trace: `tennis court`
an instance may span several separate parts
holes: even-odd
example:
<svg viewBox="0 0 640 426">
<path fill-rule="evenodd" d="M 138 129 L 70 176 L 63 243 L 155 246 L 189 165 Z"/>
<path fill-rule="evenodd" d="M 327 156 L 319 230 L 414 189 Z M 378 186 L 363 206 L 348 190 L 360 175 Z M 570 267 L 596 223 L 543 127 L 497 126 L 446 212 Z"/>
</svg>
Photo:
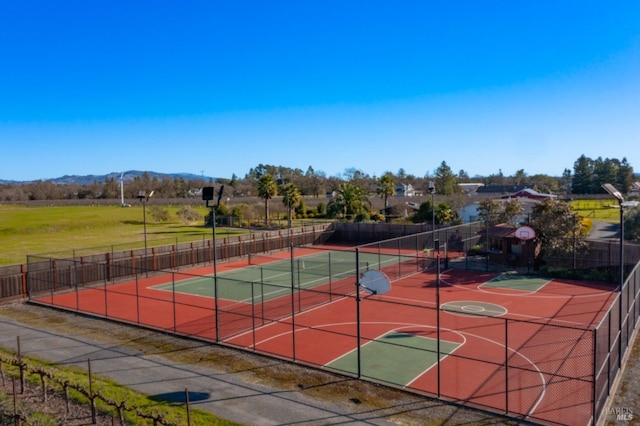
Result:
<svg viewBox="0 0 640 426">
<path fill-rule="evenodd" d="M 400 264 L 413 262 L 415 258 L 408 256 L 397 256 L 379 253 L 360 253 L 357 263 L 355 251 L 323 251 L 292 258 L 286 252 L 279 255 L 249 255 L 249 266 L 241 268 L 226 270 L 217 275 L 217 284 L 213 285 L 212 276 L 187 277 L 177 282 L 166 283 L 151 287 L 155 290 L 181 293 L 201 296 L 214 297 L 216 289 L 219 298 L 237 302 L 252 303 L 264 302 L 290 294 L 292 283 L 297 290 L 325 286 L 329 286 L 334 282 L 346 279 L 369 270 L 383 270 Z"/>
<path fill-rule="evenodd" d="M 38 298 L 36 302 L 93 314 L 245 349 L 424 394 L 452 400 L 531 420 L 567 424 L 588 424 L 593 412 L 593 357 L 598 348 L 592 329 L 609 307 L 615 295 L 609 287 L 593 283 L 553 280 L 511 273 L 504 274 L 454 269 L 439 271 L 438 260 L 422 252 L 398 250 L 361 251 L 327 246 L 290 250 L 219 264 L 214 277 L 211 266 L 190 270 L 137 275 L 135 280 L 78 288 L 74 291 L 55 292 Z M 366 271 L 379 271 L 390 278 L 390 290 L 380 295 L 358 285 Z"/>
</svg>

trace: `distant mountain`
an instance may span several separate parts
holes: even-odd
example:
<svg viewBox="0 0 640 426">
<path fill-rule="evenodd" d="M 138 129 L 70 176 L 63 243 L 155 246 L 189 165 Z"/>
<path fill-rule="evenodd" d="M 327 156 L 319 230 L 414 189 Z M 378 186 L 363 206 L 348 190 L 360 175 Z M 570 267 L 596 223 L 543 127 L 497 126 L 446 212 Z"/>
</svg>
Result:
<svg viewBox="0 0 640 426">
<path fill-rule="evenodd" d="M 65 175 L 61 177 L 44 180 L 57 184 L 74 184 L 85 185 L 95 183 L 103 183 L 107 180 L 112 179 L 119 181 L 122 175 L 123 182 L 131 182 L 137 177 L 141 177 L 146 172 L 152 180 L 156 176 L 160 181 L 164 178 L 169 178 L 176 179 L 181 178 L 187 181 L 200 181 L 204 179 L 205 183 L 211 180 L 216 181 L 216 178 L 188 173 L 160 173 L 149 171 L 143 171 L 132 170 L 123 172 L 114 172 L 104 175 Z M 26 181 L 0 180 L 0 184 L 16 184 L 32 182 L 34 181 Z"/>
</svg>

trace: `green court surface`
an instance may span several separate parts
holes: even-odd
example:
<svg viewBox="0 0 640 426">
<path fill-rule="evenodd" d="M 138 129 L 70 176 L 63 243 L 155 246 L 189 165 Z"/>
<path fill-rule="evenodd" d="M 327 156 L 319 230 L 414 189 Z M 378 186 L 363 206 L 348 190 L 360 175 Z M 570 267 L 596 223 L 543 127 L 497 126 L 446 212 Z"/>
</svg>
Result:
<svg viewBox="0 0 640 426">
<path fill-rule="evenodd" d="M 524 276 L 509 274 L 503 274 L 483 284 L 481 287 L 500 288 L 525 291 L 530 292 L 536 292 L 550 282 L 550 279 L 528 276 Z"/>
<path fill-rule="evenodd" d="M 374 379 L 403 386 L 407 385 L 428 370 L 437 363 L 437 339 L 399 332 L 390 332 L 375 340 L 369 342 L 361 347 L 361 375 Z M 347 354 L 326 365 L 328 367 L 357 374 L 357 352 L 353 351 Z M 458 348 L 461 344 L 440 339 L 440 360 Z"/>
<path fill-rule="evenodd" d="M 244 268 L 217 273 L 217 292 L 219 298 L 248 303 L 258 303 L 286 295 L 291 294 L 292 289 L 308 289 L 356 276 L 358 272 L 362 274 L 368 270 L 381 269 L 405 262 L 416 262 L 414 257 L 368 253 L 359 253 L 359 268 L 356 267 L 356 256 L 354 252 L 327 251 L 311 255 L 297 257 L 293 259 L 271 258 L 255 256 L 252 261 L 259 263 Z M 190 277 L 170 283 L 154 286 L 153 289 L 210 297 L 214 297 L 215 290 L 213 276 L 205 277 Z"/>
</svg>

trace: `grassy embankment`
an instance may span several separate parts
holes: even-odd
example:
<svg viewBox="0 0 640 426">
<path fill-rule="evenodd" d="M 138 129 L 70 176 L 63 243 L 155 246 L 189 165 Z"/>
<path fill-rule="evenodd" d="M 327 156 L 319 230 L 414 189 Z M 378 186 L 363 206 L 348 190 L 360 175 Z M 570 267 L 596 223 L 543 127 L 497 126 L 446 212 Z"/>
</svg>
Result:
<svg viewBox="0 0 640 426">
<path fill-rule="evenodd" d="M 46 254 L 77 250 L 82 250 L 82 254 L 89 254 L 92 248 L 97 252 L 105 251 L 105 246 L 117 250 L 144 247 L 144 232 L 143 209 L 140 205 L 124 208 L 117 206 L 72 206 L 32 207 L 13 205 L 0 205 L 0 265 L 27 263 L 27 255 Z M 207 239 L 211 238 L 212 229 L 204 227 L 204 217 L 208 211 L 206 207 L 195 208 L 203 219 L 186 225 L 176 215 L 178 207 L 165 206 L 170 215 L 170 219 L 156 224 L 147 205 L 146 212 L 147 243 L 148 247 Z M 247 232 L 232 229 L 218 228 L 216 234 L 222 238 Z"/>
</svg>

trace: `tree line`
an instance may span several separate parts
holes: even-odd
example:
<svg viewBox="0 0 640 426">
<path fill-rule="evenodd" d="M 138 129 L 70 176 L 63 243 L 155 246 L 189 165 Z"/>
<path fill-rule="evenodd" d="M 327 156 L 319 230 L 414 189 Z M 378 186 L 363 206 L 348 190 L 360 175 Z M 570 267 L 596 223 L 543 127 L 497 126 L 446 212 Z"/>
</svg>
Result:
<svg viewBox="0 0 640 426">
<path fill-rule="evenodd" d="M 382 178 L 386 179 L 384 186 L 394 187 L 399 184 L 409 185 L 427 195 L 431 184 L 435 184 L 435 192 L 440 195 L 450 195 L 462 192 L 457 183 L 481 183 L 487 186 L 511 186 L 532 188 L 544 193 L 563 194 L 603 194 L 602 183 L 611 183 L 624 193 L 629 191 L 635 178 L 633 169 L 626 159 L 604 159 L 600 157 L 594 160 L 582 155 L 574 163 L 573 170 L 567 169 L 558 177 L 541 174 L 528 175 L 523 168 L 506 177 L 501 170 L 488 176 L 470 176 L 463 169 L 455 173 L 444 160 L 437 168 L 421 177 L 406 173 L 402 168 L 395 172 L 387 172 L 380 176 L 370 175 L 356 168 L 345 169 L 341 175 L 327 176 L 325 172 L 315 170 L 310 165 L 306 171 L 295 168 L 260 164 L 252 169 L 242 178 L 234 174 L 229 178 L 219 178 L 215 181 L 202 179 L 186 180 L 182 178 L 158 177 L 145 173 L 124 184 L 124 198 L 135 199 L 140 191 L 154 191 L 155 198 L 197 198 L 201 187 L 216 184 L 225 185 L 225 197 L 260 197 L 262 176 L 270 175 L 281 193 L 288 193 L 294 186 L 302 197 L 323 197 L 338 190 L 347 183 L 346 190 L 355 186 L 364 193 L 380 195 L 379 186 Z M 20 202 L 34 200 L 113 199 L 121 198 L 120 180 L 109 178 L 104 181 L 84 185 L 76 184 L 59 185 L 47 180 L 0 185 L 0 202 Z M 386 197 L 385 206 L 389 195 L 389 189 L 384 189 L 381 196 Z M 289 190 L 284 189 L 289 184 Z"/>
</svg>

